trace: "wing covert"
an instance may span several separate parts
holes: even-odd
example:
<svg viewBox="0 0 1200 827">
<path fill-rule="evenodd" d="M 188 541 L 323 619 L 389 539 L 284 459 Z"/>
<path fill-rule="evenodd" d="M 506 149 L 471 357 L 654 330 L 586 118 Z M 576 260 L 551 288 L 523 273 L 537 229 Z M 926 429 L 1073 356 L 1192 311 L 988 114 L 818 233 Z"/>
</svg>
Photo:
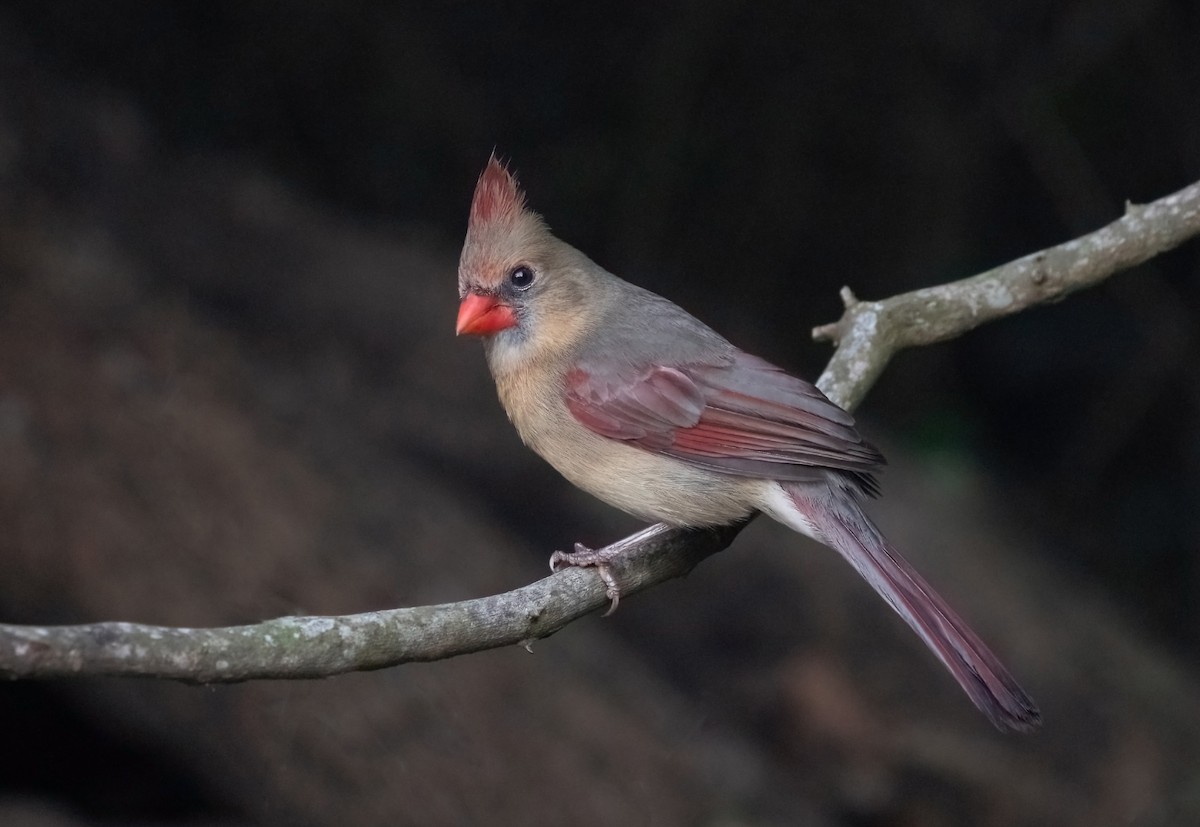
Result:
<svg viewBox="0 0 1200 827">
<path fill-rule="evenodd" d="M 883 456 L 857 433 L 852 416 L 826 398 L 816 387 L 756 357 L 738 351 L 728 363 L 675 366 L 652 365 L 639 371 L 632 368 L 605 373 L 578 369 L 567 375 L 567 405 L 574 418 L 593 432 L 697 465 L 726 473 L 783 480 L 812 479 L 814 469 L 829 468 L 853 472 L 870 491 L 869 473 L 884 465 Z"/>
</svg>

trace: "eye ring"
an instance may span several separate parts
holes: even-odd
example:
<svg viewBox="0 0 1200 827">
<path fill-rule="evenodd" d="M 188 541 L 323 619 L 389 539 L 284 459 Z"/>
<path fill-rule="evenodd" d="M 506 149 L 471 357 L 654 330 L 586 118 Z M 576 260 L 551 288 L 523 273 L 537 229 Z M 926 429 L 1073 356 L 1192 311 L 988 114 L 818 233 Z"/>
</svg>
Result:
<svg viewBox="0 0 1200 827">
<path fill-rule="evenodd" d="M 508 281 L 516 290 L 526 290 L 533 284 L 535 276 L 531 267 L 522 264 L 514 268 L 509 274 Z"/>
</svg>

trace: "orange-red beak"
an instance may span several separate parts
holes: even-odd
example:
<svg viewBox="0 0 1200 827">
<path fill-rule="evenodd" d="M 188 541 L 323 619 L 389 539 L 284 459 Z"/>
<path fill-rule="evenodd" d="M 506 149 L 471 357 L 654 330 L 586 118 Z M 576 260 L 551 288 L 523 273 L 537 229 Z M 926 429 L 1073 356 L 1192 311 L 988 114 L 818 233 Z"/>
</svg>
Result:
<svg viewBox="0 0 1200 827">
<path fill-rule="evenodd" d="M 469 293 L 461 302 L 457 318 L 456 335 L 468 334 L 482 336 L 490 335 L 517 325 L 516 317 L 510 306 L 501 302 L 497 297 L 473 293 Z"/>
</svg>

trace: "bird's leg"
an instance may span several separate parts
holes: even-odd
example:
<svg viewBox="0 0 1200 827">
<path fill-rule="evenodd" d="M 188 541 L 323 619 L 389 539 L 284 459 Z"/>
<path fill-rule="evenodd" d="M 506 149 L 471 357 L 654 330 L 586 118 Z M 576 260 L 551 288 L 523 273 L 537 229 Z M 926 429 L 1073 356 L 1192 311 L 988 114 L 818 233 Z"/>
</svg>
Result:
<svg viewBox="0 0 1200 827">
<path fill-rule="evenodd" d="M 626 550 L 617 544 L 599 549 L 592 549 L 578 542 L 574 546 L 574 552 L 555 551 L 550 558 L 550 567 L 553 573 L 565 567 L 595 567 L 606 588 L 606 595 L 612 603 L 604 616 L 612 614 L 618 606 L 620 597 L 620 587 L 609 564 Z"/>
<path fill-rule="evenodd" d="M 612 603 L 604 616 L 612 614 L 619 604 L 621 589 L 614 573 L 614 565 L 623 557 L 637 550 L 642 543 L 671 530 L 669 526 L 659 523 L 650 526 L 635 534 L 599 549 L 591 549 L 580 543 L 575 543 L 574 552 L 555 551 L 550 558 L 550 567 L 554 572 L 567 567 L 595 567 L 606 588 L 606 595 Z"/>
</svg>

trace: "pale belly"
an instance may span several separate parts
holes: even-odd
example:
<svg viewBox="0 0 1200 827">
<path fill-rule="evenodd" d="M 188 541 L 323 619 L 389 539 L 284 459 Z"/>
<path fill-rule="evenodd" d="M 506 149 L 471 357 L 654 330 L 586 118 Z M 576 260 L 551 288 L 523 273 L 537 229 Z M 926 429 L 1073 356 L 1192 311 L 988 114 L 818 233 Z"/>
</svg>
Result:
<svg viewBox="0 0 1200 827">
<path fill-rule="evenodd" d="M 621 510 L 647 520 L 686 526 L 702 526 L 727 524 L 749 516 L 760 500 L 763 481 L 731 476 L 700 468 L 626 444 L 595 435 L 577 425 L 578 430 L 568 440 L 550 440 L 550 445 L 528 440 L 529 445 L 574 485 Z"/>
<path fill-rule="evenodd" d="M 528 370 L 495 377 L 501 402 L 525 444 L 541 456 L 574 485 L 621 510 L 647 520 L 686 526 L 725 525 L 749 516 L 763 500 L 766 481 L 709 471 L 626 443 L 597 435 L 573 418 L 558 392 L 546 393 L 545 389 L 560 387 L 553 365 L 545 364 L 537 371 Z M 499 359 L 494 351 L 488 354 L 495 375 Z"/>
</svg>

